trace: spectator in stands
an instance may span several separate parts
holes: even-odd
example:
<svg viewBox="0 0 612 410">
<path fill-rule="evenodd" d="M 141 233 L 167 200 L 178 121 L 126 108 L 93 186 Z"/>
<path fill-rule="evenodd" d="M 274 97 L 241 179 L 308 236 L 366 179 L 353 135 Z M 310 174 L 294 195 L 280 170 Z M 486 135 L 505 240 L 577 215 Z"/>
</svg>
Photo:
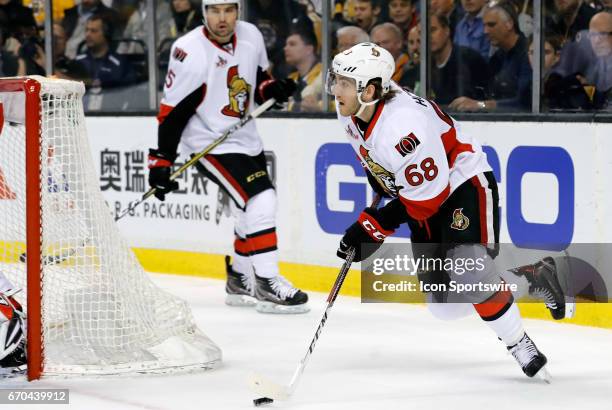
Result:
<svg viewBox="0 0 612 410">
<path fill-rule="evenodd" d="M 561 37 L 550 35 L 545 38 L 543 54 L 544 52 L 544 67 L 542 67 L 542 75 L 544 79 L 547 76 L 553 68 L 559 62 L 561 53 Z M 533 61 L 534 49 L 533 38 L 529 38 L 529 47 L 528 51 L 529 63 L 533 68 Z"/>
<path fill-rule="evenodd" d="M 558 82 L 551 81 L 551 73 L 558 63 L 560 59 L 561 51 L 561 37 L 554 35 L 549 35 L 545 38 L 543 51 L 544 57 L 544 66 L 542 67 L 541 78 L 542 90 L 543 90 L 541 102 L 543 109 L 551 108 L 551 95 L 550 93 L 551 85 L 558 86 Z M 535 46 L 533 42 L 533 36 L 529 40 L 529 45 L 528 54 L 530 66 L 533 68 L 534 63 L 533 59 Z M 526 98 L 531 98 L 531 96 L 527 94 Z M 554 102 L 552 106 L 556 105 Z M 529 90 L 530 95 L 531 90 Z"/>
<path fill-rule="evenodd" d="M 573 109 L 599 109 L 609 106 L 609 101 L 612 90 L 612 12 L 603 11 L 596 14 L 590 21 L 588 36 L 588 40 L 581 40 L 569 44 L 562 50 L 561 59 L 558 65 L 554 68 L 549 80 L 546 90 L 550 97 L 552 108 Z"/>
<path fill-rule="evenodd" d="M 284 50 L 285 42 L 293 25 L 291 22 L 296 22 L 303 27 L 308 24 L 307 18 L 304 13 L 304 8 L 295 1 L 283 2 L 282 8 L 278 6 L 278 1 L 272 0 L 251 0 L 246 9 L 248 21 L 256 25 L 263 35 L 267 53 L 272 67 L 272 73 L 275 78 L 284 78 L 293 70 L 285 64 L 284 57 Z M 309 30 L 313 30 L 312 23 Z"/>
<path fill-rule="evenodd" d="M 591 20 L 589 26 L 589 37 L 591 45 L 595 58 L 592 64 L 590 64 L 586 71 L 586 80 L 597 87 L 596 89 L 609 93 L 612 89 L 612 10 L 597 13 Z"/>
<path fill-rule="evenodd" d="M 170 29 L 171 35 L 173 38 L 177 38 L 185 34 L 200 25 L 202 25 L 202 20 L 203 18 L 201 8 L 192 0 L 171 0 L 171 9 L 173 17 Z"/>
<path fill-rule="evenodd" d="M 21 61 L 25 62 L 25 75 L 45 75 L 44 62 L 44 52 L 42 39 L 39 37 L 35 19 L 31 9 L 26 7 L 22 6 L 20 0 L 0 0 L 0 12 L 6 17 L 6 22 L 3 26 L 6 28 L 7 46 L 12 52 L 17 54 Z"/>
<path fill-rule="evenodd" d="M 20 0 L 0 0 L 0 12 L 6 17 L 6 23 L 2 26 L 7 30 L 6 33 L 7 37 L 12 36 L 21 41 L 23 36 L 30 37 L 35 35 L 36 29 L 36 22 L 33 13 L 31 9 L 22 5 Z"/>
<path fill-rule="evenodd" d="M 12 48 L 11 50 L 10 45 L 6 48 L 8 31 L 6 28 L 8 24 L 8 20 L 4 14 L 0 12 L 0 77 L 21 76 L 26 75 L 25 64 L 23 60 L 18 55 L 18 49 Z M 13 43 L 13 47 L 17 44 Z"/>
<path fill-rule="evenodd" d="M 528 38 L 533 35 L 533 28 L 534 24 L 533 17 L 533 0 L 500 0 L 507 2 L 513 6 L 518 16 L 519 26 L 520 31 Z M 546 7 L 543 12 L 547 14 Z M 544 1 L 552 2 L 552 0 L 546 0 Z"/>
<path fill-rule="evenodd" d="M 379 23 L 379 18 L 381 11 L 380 0 L 356 0 L 354 3 L 354 18 L 353 20 L 356 25 L 368 33 L 369 33 L 374 26 Z"/>
<path fill-rule="evenodd" d="M 67 58 L 65 53 L 67 38 L 63 26 L 59 23 L 53 23 L 53 61 L 54 67 L 53 74 L 59 78 L 71 79 L 78 78 L 86 78 L 88 73 L 84 71 L 82 66 L 75 61 Z"/>
<path fill-rule="evenodd" d="M 110 49 L 111 31 L 110 27 L 102 16 L 93 14 L 86 22 L 85 41 L 87 48 L 86 52 L 77 56 L 76 60 L 79 70 L 87 74 L 87 77 L 82 79 L 88 87 L 95 87 L 108 88 L 128 85 L 133 84 L 136 80 L 136 74 L 123 55 L 118 55 Z"/>
<path fill-rule="evenodd" d="M 353 46 L 362 42 L 366 42 L 370 41 L 370 36 L 364 30 L 359 27 L 355 26 L 345 26 L 338 29 L 336 33 L 337 39 L 337 43 L 338 53 L 342 52 L 347 50 Z"/>
<path fill-rule="evenodd" d="M 409 31 L 408 38 L 408 47 L 409 61 L 407 69 L 404 72 L 399 82 L 400 86 L 406 87 L 416 93 L 419 93 L 419 81 L 420 43 L 420 25 L 417 25 Z"/>
<path fill-rule="evenodd" d="M 395 61 L 396 65 L 394 73 L 392 76 L 393 81 L 399 82 L 409 61 L 409 55 L 403 51 L 402 31 L 394 24 L 390 23 L 383 23 L 374 27 L 371 32 L 371 41 L 376 44 L 384 48 L 391 53 Z"/>
<path fill-rule="evenodd" d="M 418 64 L 420 59 L 420 48 L 421 46 L 420 41 L 420 37 L 421 33 L 420 24 L 412 28 L 408 35 L 408 51 L 411 63 Z"/>
<path fill-rule="evenodd" d="M 570 41 L 575 41 L 577 34 L 581 31 L 588 30 L 590 21 L 597 11 L 582 0 L 554 0 L 555 8 L 555 13 L 547 19 L 546 26 L 548 30 L 562 38 L 563 43 Z"/>
<path fill-rule="evenodd" d="M 405 38 L 413 27 L 418 24 L 418 17 L 414 6 L 412 0 L 389 0 L 388 5 L 389 17 L 390 21 L 396 25 L 402 30 L 403 38 Z"/>
<path fill-rule="evenodd" d="M 103 2 L 118 13 L 118 23 L 121 27 L 125 28 L 130 17 L 133 13 L 134 10 L 138 8 L 138 2 L 141 0 L 102 0 Z"/>
<path fill-rule="evenodd" d="M 431 91 L 427 94 L 441 105 L 447 105 L 460 96 L 465 96 L 473 99 L 484 98 L 484 92 L 487 86 L 487 77 L 481 74 L 486 72 L 486 63 L 479 53 L 471 48 L 453 45 L 448 18 L 444 15 L 432 15 L 430 19 L 430 47 L 432 59 L 431 72 Z"/>
<path fill-rule="evenodd" d="M 527 40 L 518 28 L 518 17 L 512 7 L 506 3 L 497 3 L 492 6 L 486 7 L 483 17 L 485 32 L 491 43 L 497 50 L 489 60 L 489 74 L 488 83 L 489 99 L 481 101 L 464 96 L 455 99 L 450 105 L 451 109 L 461 111 L 526 110 L 530 109 L 531 98 L 525 98 L 530 95 L 529 91 L 532 73 L 528 57 L 528 47 Z"/>
<path fill-rule="evenodd" d="M 85 40 L 85 29 L 87 21 L 91 16 L 95 14 L 104 18 L 109 30 L 108 38 L 120 36 L 122 31 L 118 24 L 119 16 L 116 11 L 106 6 L 99 0 L 81 0 L 80 4 L 65 11 L 63 25 L 68 39 L 66 47 L 66 56 L 71 59 L 75 58 L 80 44 Z"/>
<path fill-rule="evenodd" d="M 295 68 L 295 71 L 288 76 L 297 83 L 297 90 L 289 102 L 287 110 L 296 112 L 303 111 L 307 112 L 322 111 L 322 91 L 323 85 L 321 75 L 321 64 L 318 56 L 316 52 L 317 46 L 316 37 L 313 32 L 303 31 L 292 32 L 287 38 L 284 50 L 286 63 Z"/>
<path fill-rule="evenodd" d="M 134 6 L 128 17 L 127 23 L 121 37 L 125 39 L 139 40 L 145 43 L 147 42 L 147 13 L 145 0 L 136 0 L 131 2 Z M 162 41 L 171 37 L 171 30 L 172 22 L 170 6 L 166 0 L 156 0 L 156 22 L 157 44 L 158 50 Z M 126 54 L 145 53 L 143 47 L 135 42 L 125 42 L 118 45 L 117 52 L 121 54 Z"/>
<path fill-rule="evenodd" d="M 44 0 L 23 0 L 22 4 L 28 8 L 32 9 L 35 20 L 39 28 L 44 28 L 45 14 Z M 63 19 L 65 10 L 69 8 L 74 7 L 76 1 L 72 0 L 53 0 L 53 17 L 54 21 L 60 21 Z"/>
<path fill-rule="evenodd" d="M 598 10 L 605 10 L 609 11 L 612 10 L 612 0 L 601 0 L 600 3 L 600 9 Z"/>
<path fill-rule="evenodd" d="M 477 51 L 487 61 L 490 54 L 490 43 L 484 31 L 483 16 L 487 0 L 461 0 L 462 5 L 465 13 L 462 19 L 458 23 L 454 35 L 454 43 L 459 46 L 469 47 Z"/>
<path fill-rule="evenodd" d="M 430 0 L 430 15 L 443 15 L 448 18 L 451 36 L 451 40 L 453 38 L 456 26 L 463 17 L 465 13 L 463 9 L 459 7 L 455 0 Z"/>
</svg>

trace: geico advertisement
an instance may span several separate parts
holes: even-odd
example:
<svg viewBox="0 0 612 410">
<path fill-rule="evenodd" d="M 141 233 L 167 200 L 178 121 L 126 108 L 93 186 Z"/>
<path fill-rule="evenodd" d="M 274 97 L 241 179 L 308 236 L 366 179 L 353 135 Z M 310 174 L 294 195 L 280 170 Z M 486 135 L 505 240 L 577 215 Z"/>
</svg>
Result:
<svg viewBox="0 0 612 410">
<path fill-rule="evenodd" d="M 607 216 L 612 182 L 603 176 L 611 174 L 612 142 L 604 137 L 611 130 L 609 124 L 505 123 L 462 123 L 462 129 L 480 139 L 499 186 L 500 195 L 501 241 L 517 244 L 540 243 L 568 244 L 572 242 L 611 242 L 612 224 Z M 335 248 L 341 235 L 373 197 L 363 170 L 336 120 L 259 119 L 257 125 L 267 151 L 268 166 L 277 186 L 279 248 L 282 260 L 336 266 Z M 152 197 L 118 224 L 132 245 L 217 253 L 231 250 L 233 223 L 229 210 L 229 198 L 210 181 L 191 168 L 179 179 L 180 191 L 168 195 L 164 203 Z M 89 118 L 88 127 L 96 169 L 99 174 L 100 186 L 109 205 L 115 211 L 122 209 L 148 189 L 146 162 L 148 148 L 156 146 L 156 120 L 152 118 Z M 406 226 L 394 234 L 400 238 L 410 236 Z M 179 167 L 186 157 L 182 156 L 176 163 Z"/>
</svg>

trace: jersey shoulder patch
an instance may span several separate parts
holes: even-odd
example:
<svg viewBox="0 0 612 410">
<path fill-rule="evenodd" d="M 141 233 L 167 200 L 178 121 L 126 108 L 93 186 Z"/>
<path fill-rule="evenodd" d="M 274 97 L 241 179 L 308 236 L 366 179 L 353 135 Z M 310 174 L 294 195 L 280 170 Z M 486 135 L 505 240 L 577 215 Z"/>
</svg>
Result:
<svg viewBox="0 0 612 410">
<path fill-rule="evenodd" d="M 206 58 L 205 53 L 206 55 L 203 45 L 204 36 L 201 25 L 183 36 L 177 39 L 173 44 L 171 50 L 170 59 L 177 62 L 183 63 L 191 59 L 187 57 L 198 53 L 198 61 L 202 62 L 201 58 Z"/>
</svg>

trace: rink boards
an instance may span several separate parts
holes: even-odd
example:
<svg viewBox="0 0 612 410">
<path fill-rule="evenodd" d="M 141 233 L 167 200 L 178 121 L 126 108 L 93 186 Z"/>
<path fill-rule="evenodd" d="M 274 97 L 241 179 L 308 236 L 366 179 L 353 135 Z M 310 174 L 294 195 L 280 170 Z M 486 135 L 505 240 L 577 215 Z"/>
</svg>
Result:
<svg viewBox="0 0 612 410">
<path fill-rule="evenodd" d="M 609 210 L 612 203 L 612 124 L 580 123 L 464 122 L 461 129 L 479 139 L 494 171 L 500 189 L 501 241 L 507 243 L 612 243 L 612 221 Z M 327 291 L 339 266 L 335 251 L 340 235 L 373 197 L 365 176 L 338 122 L 327 119 L 260 119 L 257 124 L 267 152 L 269 169 L 275 180 L 279 199 L 277 232 L 283 272 L 299 286 L 313 290 Z M 233 241 L 233 226 L 226 195 L 219 195 L 216 185 L 191 171 L 180 182 L 182 190 L 169 196 L 164 204 L 152 199 L 118 224 L 147 270 L 220 278 L 224 276 L 222 255 L 230 252 Z M 148 148 L 157 146 L 155 117 L 95 117 L 87 120 L 93 158 L 100 178 L 100 186 L 112 210 L 119 210 L 143 193 L 146 187 L 146 159 Z M 583 305 L 575 323 L 612 327 L 611 310 L 607 305 L 596 306 Z M 352 274 L 344 287 L 344 294 L 359 295 L 360 286 L 358 274 Z M 537 305 L 522 306 L 531 317 L 547 317 L 547 313 Z M 403 227 L 396 236 L 407 237 L 410 233 Z"/>
</svg>

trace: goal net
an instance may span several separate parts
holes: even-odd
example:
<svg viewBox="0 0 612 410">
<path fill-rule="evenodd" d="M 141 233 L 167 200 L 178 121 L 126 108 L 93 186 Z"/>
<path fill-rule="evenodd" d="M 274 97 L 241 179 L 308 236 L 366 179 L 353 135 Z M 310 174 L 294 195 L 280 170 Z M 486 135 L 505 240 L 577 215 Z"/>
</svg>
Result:
<svg viewBox="0 0 612 410">
<path fill-rule="evenodd" d="M 0 271 L 24 292 L 15 295 L 27 311 L 28 378 L 34 379 L 44 376 L 73 374 L 90 375 L 173 372 L 212 368 L 221 361 L 221 350 L 198 329 L 186 302 L 158 288 L 145 273 L 120 233 L 100 191 L 90 152 L 82 103 L 84 88 L 81 83 L 37 77 L 0 79 L 0 218 Z"/>
</svg>

